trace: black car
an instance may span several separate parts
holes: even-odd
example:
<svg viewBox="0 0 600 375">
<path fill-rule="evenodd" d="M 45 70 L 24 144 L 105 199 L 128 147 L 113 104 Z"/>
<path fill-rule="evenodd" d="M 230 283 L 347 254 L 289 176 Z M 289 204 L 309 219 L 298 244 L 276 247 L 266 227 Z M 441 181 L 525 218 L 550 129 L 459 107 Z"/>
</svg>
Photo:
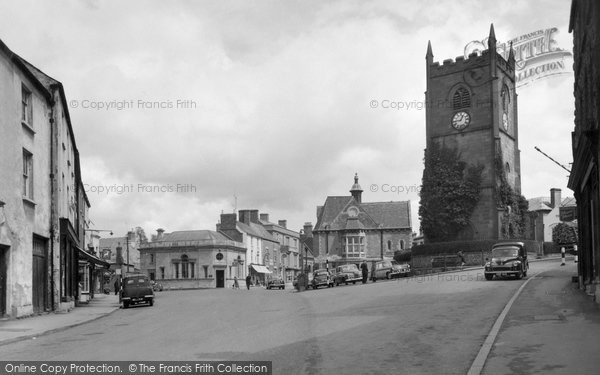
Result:
<svg viewBox="0 0 600 375">
<path fill-rule="evenodd" d="M 271 289 L 275 288 L 280 289 L 285 289 L 285 284 L 284 280 L 278 278 L 274 278 L 269 280 L 267 285 L 267 289 Z"/>
<path fill-rule="evenodd" d="M 146 275 L 129 275 L 124 277 L 122 282 L 121 299 L 123 303 L 123 308 L 127 308 L 131 305 L 140 304 L 148 304 L 149 306 L 153 306 L 154 300 L 154 292 L 149 279 Z"/>
<path fill-rule="evenodd" d="M 513 276 L 519 279 L 527 276 L 528 265 L 527 254 L 524 243 L 522 242 L 503 242 L 492 245 L 491 259 L 487 259 L 484 272 L 486 280 L 492 280 L 496 276 Z"/>
<path fill-rule="evenodd" d="M 333 278 L 327 269 L 320 269 L 315 271 L 314 270 L 313 277 L 311 284 L 310 284 L 313 289 L 317 289 L 320 286 L 334 287 L 334 283 Z"/>
</svg>

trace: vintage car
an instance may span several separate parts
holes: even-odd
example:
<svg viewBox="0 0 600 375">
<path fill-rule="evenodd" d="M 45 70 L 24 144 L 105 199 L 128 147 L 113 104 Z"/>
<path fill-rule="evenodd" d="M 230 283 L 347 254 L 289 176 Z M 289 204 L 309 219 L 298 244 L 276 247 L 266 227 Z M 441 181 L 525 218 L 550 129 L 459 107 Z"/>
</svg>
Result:
<svg viewBox="0 0 600 375">
<path fill-rule="evenodd" d="M 383 260 L 375 263 L 374 272 L 372 272 L 372 280 L 375 281 L 378 279 L 384 279 L 382 278 L 390 279 L 400 277 L 406 277 L 410 275 L 411 271 L 409 264 L 401 264 L 395 261 L 389 260 Z"/>
<path fill-rule="evenodd" d="M 320 269 L 313 272 L 313 276 L 312 281 L 310 285 L 313 289 L 317 289 L 320 285 L 321 286 L 333 287 L 334 285 L 333 279 L 331 275 L 327 269 Z"/>
<path fill-rule="evenodd" d="M 279 278 L 273 278 L 268 281 L 266 289 L 273 289 L 275 288 L 280 289 L 285 289 L 285 281 Z"/>
<path fill-rule="evenodd" d="M 513 276 L 519 279 L 527 276 L 528 264 L 526 247 L 523 242 L 503 242 L 492 245 L 491 259 L 486 259 L 484 272 L 486 280 L 492 280 L 496 276 Z"/>
<path fill-rule="evenodd" d="M 129 275 L 124 277 L 122 282 L 121 299 L 123 303 L 123 308 L 128 308 L 130 305 L 146 303 L 150 306 L 153 306 L 154 300 L 154 293 L 149 278 L 145 275 Z"/>
<path fill-rule="evenodd" d="M 355 264 L 344 264 L 336 267 L 335 273 L 333 277 L 334 283 L 336 285 L 344 284 L 348 285 L 351 281 L 354 285 L 357 281 L 361 282 L 362 278 L 361 272 Z"/>
</svg>

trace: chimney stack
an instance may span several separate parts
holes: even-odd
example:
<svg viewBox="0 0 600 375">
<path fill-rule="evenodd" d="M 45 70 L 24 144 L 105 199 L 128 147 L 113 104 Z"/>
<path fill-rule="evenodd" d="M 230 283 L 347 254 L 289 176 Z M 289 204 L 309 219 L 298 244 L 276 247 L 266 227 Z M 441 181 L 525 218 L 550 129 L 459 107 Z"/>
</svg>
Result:
<svg viewBox="0 0 600 375">
<path fill-rule="evenodd" d="M 279 220 L 278 223 L 278 225 L 282 227 L 287 229 L 287 220 Z"/>
<path fill-rule="evenodd" d="M 237 219 L 237 214 L 235 213 L 231 213 L 227 214 L 221 214 L 220 217 L 220 224 L 217 224 L 218 231 L 219 230 L 227 230 L 236 229 Z"/>
<path fill-rule="evenodd" d="M 550 204 L 552 208 L 558 207 L 560 206 L 562 201 L 561 198 L 561 189 L 557 188 L 552 188 L 550 191 L 551 196 L 551 200 Z"/>
<path fill-rule="evenodd" d="M 158 241 L 162 240 L 163 236 L 163 235 L 165 231 L 163 228 L 159 228 L 156 230 L 157 232 L 156 240 Z"/>
<path fill-rule="evenodd" d="M 269 214 L 267 213 L 261 213 L 260 216 L 260 220 L 264 222 L 269 222 Z"/>
<path fill-rule="evenodd" d="M 244 223 L 245 224 L 249 225 L 250 223 L 254 223 L 259 224 L 259 210 L 253 210 L 247 209 L 245 210 L 239 210 L 239 221 Z"/>
<path fill-rule="evenodd" d="M 311 222 L 305 222 L 303 229 L 304 231 L 304 236 L 308 237 L 312 237 L 313 236 L 312 231 L 313 227 Z"/>
</svg>

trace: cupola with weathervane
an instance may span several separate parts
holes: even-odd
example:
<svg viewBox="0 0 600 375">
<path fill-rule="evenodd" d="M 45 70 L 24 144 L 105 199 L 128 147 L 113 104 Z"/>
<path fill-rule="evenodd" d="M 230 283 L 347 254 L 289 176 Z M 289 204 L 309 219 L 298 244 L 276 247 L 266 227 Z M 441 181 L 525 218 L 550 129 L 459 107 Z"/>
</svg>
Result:
<svg viewBox="0 0 600 375">
<path fill-rule="evenodd" d="M 358 175 L 356 172 L 354 178 L 354 183 L 350 191 L 350 192 L 352 196 L 358 203 L 362 203 L 361 200 L 362 193 L 363 191 L 361 187 L 358 182 Z"/>
</svg>

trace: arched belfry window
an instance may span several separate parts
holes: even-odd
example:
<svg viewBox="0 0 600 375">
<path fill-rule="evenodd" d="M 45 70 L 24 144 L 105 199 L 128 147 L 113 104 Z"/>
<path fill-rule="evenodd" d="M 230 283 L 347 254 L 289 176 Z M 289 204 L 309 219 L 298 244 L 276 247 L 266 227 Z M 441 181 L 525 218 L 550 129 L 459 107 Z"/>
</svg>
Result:
<svg viewBox="0 0 600 375">
<path fill-rule="evenodd" d="M 471 99 L 469 91 L 462 87 L 461 87 L 456 90 L 456 91 L 453 96 L 453 108 L 454 110 L 466 108 L 471 106 Z"/>
</svg>

